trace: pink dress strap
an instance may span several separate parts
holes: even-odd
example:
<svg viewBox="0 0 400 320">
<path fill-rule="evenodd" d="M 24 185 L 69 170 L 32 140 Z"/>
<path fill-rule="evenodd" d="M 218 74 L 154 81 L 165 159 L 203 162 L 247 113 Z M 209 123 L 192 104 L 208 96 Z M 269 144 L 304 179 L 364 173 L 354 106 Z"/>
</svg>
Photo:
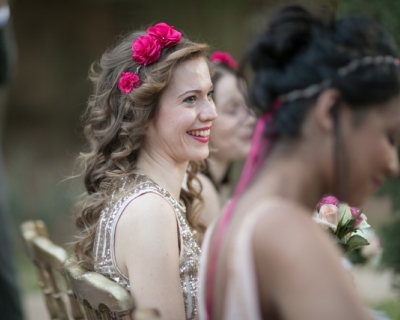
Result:
<svg viewBox="0 0 400 320">
<path fill-rule="evenodd" d="M 230 251 L 231 255 L 227 258 L 227 262 L 229 278 L 226 283 L 226 295 L 224 303 L 224 314 L 223 319 L 230 320 L 248 319 L 257 320 L 261 319 L 257 284 L 252 246 L 252 237 L 257 223 L 266 210 L 272 206 L 276 206 L 286 202 L 282 199 L 270 199 L 266 200 L 262 200 L 255 205 L 244 219 L 241 225 L 233 239 L 233 244 Z M 206 276 L 210 264 L 215 263 L 209 253 L 213 245 L 211 242 L 213 231 L 217 226 L 217 221 L 208 229 L 203 242 L 202 253 L 199 272 L 200 281 L 199 286 L 199 320 L 210 320 L 210 314 L 206 304 L 210 301 L 207 296 L 209 292 L 206 288 L 210 284 Z"/>
<path fill-rule="evenodd" d="M 210 252 L 212 259 L 205 276 L 207 279 L 208 283 L 214 283 L 216 270 L 217 260 L 225 232 L 228 226 L 236 204 L 240 196 L 248 185 L 253 177 L 261 167 L 268 153 L 270 145 L 270 141 L 264 137 L 264 131 L 267 124 L 272 118 L 272 114 L 265 114 L 260 118 L 258 119 L 252 139 L 252 143 L 250 152 L 246 159 L 242 173 L 232 198 L 229 202 L 219 224 L 217 226 L 215 243 Z M 214 293 L 211 287 L 207 293 L 207 311 L 209 315 L 213 313 L 213 307 L 212 302 Z"/>
</svg>

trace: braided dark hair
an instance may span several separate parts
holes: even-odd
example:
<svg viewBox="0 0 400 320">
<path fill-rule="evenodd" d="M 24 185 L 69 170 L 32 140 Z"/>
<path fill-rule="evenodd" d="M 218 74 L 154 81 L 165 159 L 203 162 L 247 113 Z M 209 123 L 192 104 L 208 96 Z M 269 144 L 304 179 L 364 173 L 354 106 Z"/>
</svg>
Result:
<svg viewBox="0 0 400 320">
<path fill-rule="evenodd" d="M 298 5 L 292 5 L 279 10 L 270 22 L 268 30 L 260 36 L 246 57 L 255 72 L 255 78 L 251 93 L 251 97 L 257 111 L 261 113 L 272 112 L 272 102 L 280 96 L 295 90 L 302 89 L 329 79 L 330 87 L 338 89 L 341 94 L 341 100 L 347 103 L 352 109 L 364 110 L 372 105 L 383 103 L 400 93 L 400 74 L 399 69 L 390 64 L 379 63 L 361 66 L 344 77 L 338 76 L 338 69 L 348 64 L 355 59 L 360 59 L 367 56 L 395 56 L 396 50 L 393 39 L 382 26 L 370 19 L 363 17 L 350 17 L 338 20 L 333 17 L 324 17 L 317 15 Z M 280 136 L 298 136 L 304 117 L 315 100 L 315 96 L 307 99 L 299 99 L 286 103 L 275 113 L 268 133 Z"/>
</svg>

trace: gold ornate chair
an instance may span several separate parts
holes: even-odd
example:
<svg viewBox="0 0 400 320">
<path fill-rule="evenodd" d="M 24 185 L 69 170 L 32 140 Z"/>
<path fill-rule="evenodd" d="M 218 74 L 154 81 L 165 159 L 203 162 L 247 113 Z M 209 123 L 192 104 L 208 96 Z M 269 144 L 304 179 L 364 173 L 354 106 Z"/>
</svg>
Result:
<svg viewBox="0 0 400 320">
<path fill-rule="evenodd" d="M 40 287 L 51 319 L 59 319 L 68 320 L 73 319 L 77 320 L 81 319 L 85 319 L 81 310 L 78 302 L 70 289 L 65 277 L 64 268 L 64 264 L 67 259 L 68 255 L 65 249 L 53 243 L 49 238 L 46 226 L 43 221 L 38 220 L 34 221 L 25 221 L 20 227 L 26 249 L 27 254 L 34 265 L 37 272 Z M 67 300 L 69 300 L 69 307 L 67 301 Z"/>
<path fill-rule="evenodd" d="M 118 284 L 102 275 L 95 272 L 87 271 L 73 262 L 67 262 L 65 266 L 66 274 L 67 279 L 74 294 L 83 308 L 86 319 L 110 319 L 133 320 L 152 320 L 161 319 L 158 312 L 154 309 L 136 309 L 135 305 L 128 291 Z"/>
</svg>

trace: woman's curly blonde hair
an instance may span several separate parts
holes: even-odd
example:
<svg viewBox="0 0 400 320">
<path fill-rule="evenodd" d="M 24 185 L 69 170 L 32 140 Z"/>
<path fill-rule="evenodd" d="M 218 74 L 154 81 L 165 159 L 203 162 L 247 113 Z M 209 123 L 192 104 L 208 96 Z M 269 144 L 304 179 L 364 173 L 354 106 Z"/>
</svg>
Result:
<svg viewBox="0 0 400 320">
<path fill-rule="evenodd" d="M 176 46 L 163 48 L 159 61 L 140 69 L 141 85 L 129 94 L 122 94 L 118 89 L 117 84 L 122 72 L 136 72 L 138 66 L 132 58 L 132 42 L 144 32 L 134 32 L 125 37 L 112 49 L 104 53 L 99 62 L 92 65 L 90 72 L 90 79 L 94 85 L 93 92 L 89 99 L 86 111 L 82 117 L 84 129 L 84 134 L 88 142 L 88 151 L 80 154 L 77 160 L 81 166 L 86 192 L 84 197 L 75 210 L 75 222 L 79 232 L 75 246 L 75 250 L 79 263 L 89 270 L 93 270 L 93 250 L 95 234 L 101 211 L 110 200 L 112 193 L 117 189 L 120 178 L 135 175 L 138 153 L 145 140 L 145 126 L 156 116 L 160 97 L 169 83 L 175 68 L 181 62 L 200 57 L 206 58 L 208 45 L 194 43 L 184 38 Z M 203 162 L 190 162 L 187 172 L 187 188 L 181 190 L 181 199 L 186 205 L 188 222 L 195 231 L 201 228 L 197 222 L 198 210 L 194 210 L 193 202 L 204 203 L 201 196 L 202 186 L 196 175 L 203 169 Z"/>
</svg>

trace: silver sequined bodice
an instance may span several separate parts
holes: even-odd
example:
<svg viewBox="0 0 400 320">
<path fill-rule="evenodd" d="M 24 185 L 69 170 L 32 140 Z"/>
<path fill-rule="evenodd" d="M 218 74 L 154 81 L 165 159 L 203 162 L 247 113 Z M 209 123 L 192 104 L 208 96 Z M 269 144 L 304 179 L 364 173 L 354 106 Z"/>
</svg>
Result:
<svg viewBox="0 0 400 320">
<path fill-rule="evenodd" d="M 186 219 L 186 209 L 177 201 L 166 190 L 144 175 L 138 175 L 135 185 L 132 189 L 128 191 L 125 186 L 120 189 L 120 196 L 114 194 L 113 199 L 105 209 L 101 213 L 99 224 L 96 231 L 94 247 L 94 267 L 95 271 L 104 275 L 118 283 L 130 291 L 129 279 L 119 270 L 115 260 L 114 243 L 116 226 L 119 219 L 127 205 L 137 197 L 146 193 L 156 193 L 163 197 L 173 208 L 178 222 L 180 237 L 180 259 L 179 263 L 181 283 L 186 313 L 186 319 L 193 319 L 197 312 L 198 274 L 198 266 L 200 253 L 200 249 L 194 238 Z M 130 185 L 126 182 L 124 185 Z"/>
</svg>

